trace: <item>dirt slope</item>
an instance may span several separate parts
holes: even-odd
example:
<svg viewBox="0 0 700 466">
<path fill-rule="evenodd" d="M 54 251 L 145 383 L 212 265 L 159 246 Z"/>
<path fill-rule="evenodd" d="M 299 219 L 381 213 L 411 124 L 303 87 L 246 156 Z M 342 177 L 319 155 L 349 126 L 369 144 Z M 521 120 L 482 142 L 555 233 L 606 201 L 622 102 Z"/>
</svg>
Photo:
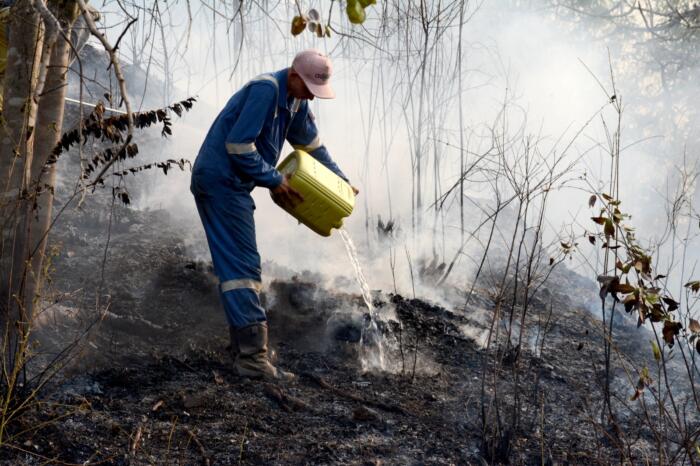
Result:
<svg viewBox="0 0 700 466">
<path fill-rule="evenodd" d="M 382 322 L 388 371 L 362 372 L 360 330 L 365 319 L 361 297 L 321 287 L 311 275 L 273 281 L 265 291 L 274 347 L 281 365 L 299 375 L 294 383 L 280 385 L 240 379 L 232 373 L 226 349 L 228 333 L 208 265 L 191 261 L 177 228 L 168 226 L 167 214 L 116 208 L 106 264 L 102 273 L 105 234 L 85 235 L 88 224 L 100 224 L 99 210 L 70 213 L 53 237 L 60 250 L 54 264 L 61 273 L 53 281 L 62 310 L 48 319 L 40 332 L 45 353 L 52 353 L 91 316 L 94 290 L 103 282 L 104 300 L 111 303 L 63 381 L 43 393 L 47 402 L 25 415 L 24 428 L 51 420 L 37 431 L 14 438 L 11 448 L 0 449 L 4 464 L 372 464 L 479 464 L 502 447 L 482 443 L 481 402 L 482 375 L 492 362 L 492 353 L 479 348 L 492 307 L 486 294 L 477 295 L 468 308 L 447 309 L 419 300 L 377 292 L 374 297 Z M 504 365 L 497 385 L 500 399 L 509 407 L 513 401 L 512 362 L 516 360 L 520 371 L 521 419 L 516 431 L 504 431 L 502 437 L 512 440 L 511 461 L 516 464 L 605 464 L 615 460 L 615 449 L 594 433 L 590 420 L 598 416 L 602 362 L 600 322 L 568 297 L 590 295 L 590 283 L 565 270 L 553 275 L 553 286 L 534 302 L 527 344 Z M 640 350 L 641 331 L 620 321 L 616 337 L 621 352 L 642 365 L 651 356 Z M 621 372 L 614 387 L 616 397 L 625 401 L 634 390 Z M 640 455 L 648 448 L 642 432 L 636 444 Z M 634 428 L 635 412 L 620 421 Z M 505 425 L 512 413 L 505 408 L 500 414 Z"/>
</svg>

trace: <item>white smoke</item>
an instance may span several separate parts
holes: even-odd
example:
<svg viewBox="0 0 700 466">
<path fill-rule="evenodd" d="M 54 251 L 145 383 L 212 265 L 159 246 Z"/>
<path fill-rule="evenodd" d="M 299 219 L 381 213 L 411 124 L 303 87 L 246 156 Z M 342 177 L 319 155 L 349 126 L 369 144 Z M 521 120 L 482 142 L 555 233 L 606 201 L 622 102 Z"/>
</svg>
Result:
<svg viewBox="0 0 700 466">
<path fill-rule="evenodd" d="M 175 123 L 173 138 L 162 146 L 162 154 L 193 159 L 207 129 L 229 96 L 254 75 L 288 66 L 296 51 L 312 46 L 326 51 L 334 58 L 336 100 L 312 102 L 322 138 L 335 160 L 360 190 L 355 212 L 344 225 L 359 247 L 360 260 L 370 287 L 427 298 L 452 307 L 457 302 L 431 283 L 419 279 L 420 260 L 430 259 L 433 251 L 446 260 L 459 256 L 450 280 L 456 285 L 467 285 L 482 246 L 474 241 L 458 256 L 461 242 L 454 208 L 433 227 L 430 189 L 425 189 L 424 228 L 412 235 L 410 134 L 405 129 L 401 95 L 393 94 L 403 71 L 368 44 L 341 42 L 341 38 L 319 39 L 307 33 L 292 39 L 284 22 L 295 14 L 292 4 L 283 4 L 249 22 L 244 35 L 227 36 L 223 21 L 213 28 L 210 16 L 196 16 L 190 32 L 190 44 L 179 65 L 171 69 L 174 101 L 197 93 L 200 107 L 197 116 Z M 465 29 L 464 88 L 465 123 L 471 136 L 469 149 L 477 154 L 489 142 L 480 136 L 497 116 L 507 95 L 511 108 L 508 125 L 537 136 L 543 152 L 563 150 L 573 140 L 568 156 L 583 158 L 574 171 L 597 186 L 608 176 L 609 164 L 603 120 L 613 125 L 615 117 L 597 80 L 610 92 L 609 63 L 624 69 L 623 56 L 605 43 L 553 17 L 550 12 L 491 2 L 483 5 L 473 16 Z M 678 179 L 673 164 L 678 163 L 683 142 L 650 127 L 627 127 L 623 116 L 621 172 L 625 175 L 621 188 L 622 203 L 638 230 L 650 237 L 663 233 L 663 195 Z M 262 258 L 293 271 L 308 270 L 321 273 L 331 284 L 359 292 L 353 281 L 337 279 L 354 274 L 337 234 L 322 239 L 275 206 L 264 188 L 254 191 L 258 245 Z M 165 208 L 190 228 L 193 254 L 206 257 L 206 243 L 189 190 L 189 174 L 172 173 L 166 181 L 152 187 L 138 205 Z M 551 197 L 546 235 L 552 239 L 562 224 L 574 223 L 579 230 L 591 229 L 585 184 L 579 183 Z M 426 114 L 437 118 L 436 109 L 446 106 L 441 138 L 453 146 L 441 145 L 443 188 L 457 181 L 460 155 L 453 145 L 458 141 L 457 98 L 429 102 Z M 395 220 L 403 232 L 392 242 L 379 242 L 376 226 L 378 217 Z M 628 113 L 644 112 L 643 103 L 626 93 L 638 87 L 622 79 L 615 84 Z M 479 222 L 482 214 L 475 208 L 468 217 L 469 226 Z M 489 196 L 480 186 L 467 186 L 474 196 Z M 456 29 L 447 33 L 446 44 L 454 44 Z M 691 197 L 698 201 L 697 185 L 689 186 Z M 432 186 L 433 177 L 426 168 L 426 187 Z M 597 254 L 586 245 L 579 246 L 584 254 Z M 444 49 L 441 53 L 447 59 L 453 51 Z M 687 259 L 691 262 L 698 259 L 691 254 Z M 282 156 L 292 149 L 286 146 Z"/>
</svg>

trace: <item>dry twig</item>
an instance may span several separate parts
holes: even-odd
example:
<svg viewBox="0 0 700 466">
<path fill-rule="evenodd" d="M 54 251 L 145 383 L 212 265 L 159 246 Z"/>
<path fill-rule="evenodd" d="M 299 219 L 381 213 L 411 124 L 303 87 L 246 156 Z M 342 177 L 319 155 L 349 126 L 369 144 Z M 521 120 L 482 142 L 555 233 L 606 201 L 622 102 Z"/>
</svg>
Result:
<svg viewBox="0 0 700 466">
<path fill-rule="evenodd" d="M 186 431 L 190 438 L 197 446 L 202 457 L 202 463 L 206 466 L 211 466 L 211 461 L 207 454 L 205 449 L 203 445 L 196 435 L 192 431 L 185 427 L 185 431 Z"/>
</svg>

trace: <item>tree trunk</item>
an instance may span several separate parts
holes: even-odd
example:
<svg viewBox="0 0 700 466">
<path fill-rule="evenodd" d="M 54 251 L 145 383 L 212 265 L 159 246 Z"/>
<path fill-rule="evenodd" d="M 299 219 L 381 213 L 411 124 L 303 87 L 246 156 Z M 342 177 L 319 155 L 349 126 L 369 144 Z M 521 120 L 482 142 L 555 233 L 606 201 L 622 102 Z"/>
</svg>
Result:
<svg viewBox="0 0 700 466">
<path fill-rule="evenodd" d="M 34 156 L 31 167 L 32 192 L 36 200 L 28 205 L 27 217 L 29 236 L 30 265 L 25 288 L 25 306 L 30 313 L 41 292 L 44 271 L 42 270 L 52 218 L 52 210 L 56 173 L 56 164 L 46 165 L 49 156 L 61 137 L 64 112 L 64 102 L 67 86 L 67 76 L 71 53 L 71 46 L 60 34 L 52 48 L 43 92 L 39 99 L 39 111 L 37 117 L 34 146 Z M 71 28 L 78 15 L 78 3 L 74 0 L 61 0 L 55 2 L 54 12 L 66 36 L 71 38 Z"/>
<path fill-rule="evenodd" d="M 4 84 L 4 105 L 0 130 L 0 224 L 2 234 L 0 245 L 0 319 L 4 363 L 9 363 L 9 367 L 13 367 L 17 348 L 17 337 L 24 334 L 27 322 L 23 302 L 23 293 L 28 245 L 25 219 L 28 201 L 26 194 L 28 188 L 32 157 L 32 149 L 37 105 L 33 98 L 39 70 L 42 42 L 42 30 L 38 14 L 33 10 L 30 0 L 17 0 L 10 15 L 7 62 Z"/>
<path fill-rule="evenodd" d="M 462 39 L 464 23 L 464 0 L 460 3 L 459 31 L 457 51 L 457 73 L 459 118 L 458 122 L 459 126 L 460 156 L 460 188 L 459 192 L 460 218 L 460 244 L 464 244 L 464 187 L 465 165 L 465 156 L 463 118 L 463 103 L 462 80 Z"/>
</svg>

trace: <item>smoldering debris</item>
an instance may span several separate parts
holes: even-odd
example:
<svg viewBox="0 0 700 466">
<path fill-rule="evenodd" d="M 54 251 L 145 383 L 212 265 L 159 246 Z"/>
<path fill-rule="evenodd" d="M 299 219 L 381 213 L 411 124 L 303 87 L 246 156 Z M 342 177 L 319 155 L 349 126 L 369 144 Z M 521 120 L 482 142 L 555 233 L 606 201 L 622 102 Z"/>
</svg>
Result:
<svg viewBox="0 0 700 466">
<path fill-rule="evenodd" d="M 64 416 L 22 440 L 37 454 L 66 462 L 105 461 L 128 454 L 133 463 L 166 462 L 173 457 L 192 465 L 206 456 L 213 464 L 244 463 L 351 463 L 359 458 L 402 463 L 464 464 L 481 461 L 480 418 L 476 400 L 483 386 L 483 367 L 505 341 L 496 338 L 489 351 L 464 328 L 484 333 L 493 311 L 487 295 L 479 291 L 467 309 L 459 306 L 450 309 L 421 300 L 379 292 L 371 293 L 379 328 L 388 353 L 386 371 L 362 371 L 361 340 L 366 308 L 362 295 L 335 290 L 314 274 L 300 274 L 295 278 L 273 279 L 267 283 L 263 298 L 269 311 L 272 342 L 279 364 L 299 375 L 297 381 L 287 385 L 264 385 L 234 376 L 228 356 L 226 327 L 209 264 L 189 258 L 178 230 L 153 219 L 165 216 L 144 212 L 129 214 L 141 225 L 138 241 L 128 227 L 111 235 L 111 257 L 104 269 L 105 292 L 110 297 L 109 317 L 94 328 L 78 367 L 91 366 L 92 371 L 81 370 L 49 394 L 48 399 L 26 422 L 37 422 L 51 416 Z M 547 331 L 542 333 L 536 352 L 527 344 L 516 355 L 525 386 L 538 387 L 547 400 L 543 419 L 540 399 L 524 400 L 523 426 L 537 425 L 537 436 L 530 431 L 514 432 L 519 442 L 514 456 L 524 463 L 538 462 L 543 437 L 551 456 L 584 463 L 599 448 L 587 420 L 590 410 L 581 402 L 597 391 L 602 359 L 598 321 L 584 308 L 575 306 L 564 294 L 553 291 L 532 312 L 546 314 L 555 309 Z M 85 305 L 87 292 L 100 284 L 100 242 L 78 244 L 72 229 L 63 229 L 57 239 L 74 254 L 56 257 L 65 273 L 54 280 L 54 286 L 83 292 L 62 294 L 61 326 L 79 321 L 69 310 Z M 637 329 L 622 327 L 619 341 L 631 342 L 620 349 L 632 359 L 643 361 L 650 356 L 640 351 Z M 586 285 L 564 272 L 554 278 L 580 294 Z M 496 387 L 507 402 L 511 396 L 510 365 Z M 624 399 L 634 388 L 622 380 L 612 388 Z M 48 318 L 44 325 L 48 331 L 54 322 Z M 614 458 L 613 448 L 608 446 L 607 457 Z M 532 319 L 532 335 L 539 319 Z"/>
<path fill-rule="evenodd" d="M 176 356 L 162 352 L 134 359 L 123 345 L 109 366 L 71 379 L 50 397 L 57 405 L 49 409 L 66 417 L 24 440 L 39 454 L 66 462 L 105 461 L 131 451 L 133 462 L 156 462 L 175 457 L 188 464 L 201 462 L 204 453 L 214 465 L 232 462 L 294 464 L 303 461 L 317 463 L 351 463 L 358 458 L 373 458 L 380 462 L 450 464 L 480 462 L 479 417 L 475 402 L 482 384 L 481 365 L 492 355 L 463 334 L 462 327 L 474 323 L 462 310 L 451 310 L 416 299 L 379 293 L 372 298 L 380 314 L 384 308 L 393 318 L 379 325 L 395 366 L 386 372 L 362 372 L 358 357 L 358 328 L 362 323 L 362 297 L 325 288 L 315 283 L 299 279 L 271 281 L 265 293 L 273 340 L 279 363 L 299 375 L 296 381 L 287 385 L 267 384 L 239 378 L 232 373 L 225 345 L 224 326 L 204 335 L 195 324 L 190 335 L 214 340 L 208 348 L 198 341 Z M 555 330 L 549 333 L 540 355 L 522 347 L 519 356 L 526 383 L 540 386 L 548 401 L 546 416 L 541 420 L 538 400 L 526 400 L 524 424 L 536 424 L 552 456 L 582 463 L 596 448 L 593 434 L 584 420 L 589 414 L 579 401 L 596 390 L 596 362 L 602 357 L 595 344 L 597 322 L 583 309 L 559 307 Z M 516 455 L 523 464 L 538 461 L 541 445 L 531 432 L 523 432 Z M 177 266 L 194 272 L 179 277 L 191 281 L 207 274 L 206 267 L 194 266 L 180 259 Z M 504 398 L 509 398 L 510 377 L 498 382 Z M 180 308 L 191 312 L 192 297 L 180 303 Z M 574 342 L 586 341 L 586 351 L 575 351 Z M 632 389 L 622 382 L 614 388 L 623 394 Z M 202 448 L 193 443 L 190 433 L 196 435 Z M 630 357 L 643 358 L 639 353 L 629 353 Z M 137 431 L 142 434 L 133 448 Z"/>
<path fill-rule="evenodd" d="M 481 457 L 479 412 L 475 401 L 483 389 L 490 393 L 497 388 L 506 402 L 511 402 L 512 370 L 519 368 L 524 386 L 535 387 L 547 397 L 544 420 L 539 399 L 525 400 L 523 425 L 537 425 L 553 457 L 582 462 L 596 451 L 595 435 L 586 422 L 591 413 L 583 401 L 598 392 L 602 364 L 600 324 L 584 306 L 577 306 L 569 297 L 591 294 L 590 284 L 564 269 L 553 274 L 550 289 L 533 302 L 533 319 L 525 330 L 526 340 L 535 334 L 536 345 L 526 343 L 514 353 L 497 385 L 484 384 L 483 367 L 508 344 L 499 334 L 487 351 L 483 345 L 494 310 L 489 291 L 475 288 L 466 308 L 464 295 L 449 307 L 372 290 L 371 297 L 387 360 L 383 371 L 363 371 L 361 338 L 367 309 L 361 294 L 335 290 L 332 281 L 311 272 L 286 275 L 267 262 L 264 301 L 269 313 L 272 342 L 279 364 L 299 375 L 297 382 L 265 391 L 258 383 L 234 377 L 226 349 L 228 336 L 210 264 L 193 258 L 182 239 L 188 234 L 168 221 L 167 212 L 115 210 L 123 225 L 110 235 L 109 260 L 102 266 L 106 236 L 87 241 L 78 233 L 101 201 L 89 199 L 81 212 L 70 211 L 54 237 L 60 248 L 55 260 L 63 273 L 52 280 L 61 304 L 43 325 L 53 349 L 61 348 L 61 336 L 78 334 L 79 326 L 87 323 L 101 282 L 103 303 L 110 303 L 104 318 L 92 330 L 63 387 L 54 391 L 45 409 L 65 417 L 26 439 L 37 453 L 69 462 L 111 458 L 131 449 L 137 430 L 142 436 L 132 454 L 144 462 L 177 455 L 187 463 L 201 462 L 202 454 L 188 432 L 195 434 L 212 462 L 293 463 L 304 460 L 319 463 L 351 462 L 358 457 L 397 462 L 470 463 Z M 632 326 L 616 329 L 620 350 L 631 360 L 653 363 L 639 344 L 640 332 Z M 540 438 L 526 431 L 513 433 L 519 440 L 516 456 L 524 463 L 538 461 Z M 634 391 L 634 382 L 621 380 L 612 388 L 622 400 Z M 39 409 L 37 419 L 51 415 Z"/>
</svg>

